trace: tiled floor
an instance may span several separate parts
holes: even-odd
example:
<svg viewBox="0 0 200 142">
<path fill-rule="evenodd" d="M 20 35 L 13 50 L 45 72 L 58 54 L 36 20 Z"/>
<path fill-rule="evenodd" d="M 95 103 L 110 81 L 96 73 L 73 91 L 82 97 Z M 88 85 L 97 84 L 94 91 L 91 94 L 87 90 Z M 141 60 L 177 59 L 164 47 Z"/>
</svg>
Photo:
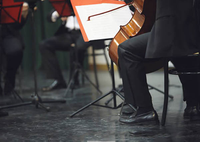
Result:
<svg viewBox="0 0 200 142">
<path fill-rule="evenodd" d="M 34 102 L 30 105 L 22 106 L 14 108 L 4 109 L 4 111 L 9 111 L 9 116 L 0 118 L 0 142 L 35 142 L 42 142 L 46 141 L 55 142 L 121 142 L 179 142 L 200 142 L 200 122 L 195 122 L 185 121 L 182 116 L 185 105 L 182 99 L 182 91 L 180 83 L 177 76 L 170 76 L 170 94 L 174 96 L 173 100 L 169 99 L 169 104 L 167 118 L 165 126 L 132 126 L 118 123 L 120 109 L 111 109 L 95 106 L 91 106 L 82 111 L 71 118 L 70 115 L 74 112 L 97 98 L 112 90 L 111 80 L 107 71 L 99 71 L 98 76 L 99 74 L 100 90 L 102 91 L 102 95 L 86 80 L 84 85 L 81 88 L 74 90 L 73 95 L 71 90 L 66 93 L 65 89 L 44 93 L 39 90 L 52 81 L 46 80 L 40 72 L 38 76 L 38 89 L 37 94 L 41 97 L 43 101 L 48 100 L 57 100 L 62 99 L 66 100 L 66 103 L 44 103 L 45 107 L 51 107 L 49 112 L 41 108 L 36 108 Z M 23 76 L 21 84 L 22 89 L 20 95 L 28 103 L 32 101 L 31 95 L 35 96 L 34 89 L 34 83 L 32 74 L 28 73 L 23 73 Z M 148 83 L 153 86 L 163 90 L 163 75 L 162 70 L 154 73 L 148 74 Z M 162 114 L 163 100 L 163 94 L 155 90 L 151 90 L 154 106 L 160 118 Z M 116 86 L 122 83 L 121 82 L 117 71 L 115 72 Z M 112 95 L 107 95 L 109 96 L 97 102 L 100 104 L 105 104 L 106 101 L 112 97 Z M 87 72 L 90 79 L 94 82 L 93 72 Z M 117 97 L 117 105 L 121 103 L 121 99 Z M 67 81 L 67 72 L 64 70 L 64 74 Z M 3 102 L 1 98 L 1 108 L 5 102 Z M 108 104 L 113 106 L 113 100 Z M 19 84 L 17 81 L 17 87 L 19 92 Z"/>
</svg>

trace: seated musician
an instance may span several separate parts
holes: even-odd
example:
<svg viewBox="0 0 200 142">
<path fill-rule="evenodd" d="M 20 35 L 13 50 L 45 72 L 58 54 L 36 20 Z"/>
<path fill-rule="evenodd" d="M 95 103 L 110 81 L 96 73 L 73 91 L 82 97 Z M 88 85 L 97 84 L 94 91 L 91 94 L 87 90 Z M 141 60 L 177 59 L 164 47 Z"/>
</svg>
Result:
<svg viewBox="0 0 200 142">
<path fill-rule="evenodd" d="M 195 57 L 188 59 L 187 56 L 199 51 L 199 34 L 196 14 L 195 11 L 195 6 L 196 2 L 192 0 L 156 0 L 156 19 L 153 27 L 151 32 L 145 33 L 131 38 L 127 40 L 118 46 L 119 66 L 123 82 L 126 103 L 131 104 L 137 108 L 137 111 L 128 117 L 120 117 L 120 122 L 130 124 L 139 124 L 141 123 L 158 124 L 159 122 L 158 116 L 154 108 L 152 103 L 152 99 L 148 88 L 145 69 L 144 63 L 151 63 L 164 58 L 170 58 L 177 70 L 190 69 L 196 69 L 199 63 Z M 186 101 L 186 107 L 184 113 L 184 118 L 196 119 L 200 119 L 199 105 L 200 101 L 200 94 L 198 89 L 200 85 L 199 78 L 195 75 L 180 75 L 179 77 L 182 84 L 183 89 L 184 101 Z"/>
<path fill-rule="evenodd" d="M 13 91 L 15 87 L 15 77 L 18 69 L 22 61 L 24 45 L 22 36 L 20 34 L 20 30 L 24 25 L 26 22 L 29 8 L 27 3 L 24 3 L 23 5 L 22 12 L 22 16 L 21 23 L 17 23 L 7 24 L 1 25 L 0 29 L 1 39 L 1 44 L 0 49 L 2 53 L 1 52 L 1 56 L 4 55 L 5 57 L 5 61 L 6 65 L 4 71 L 5 69 L 4 84 L 4 88 L 2 89 L 0 85 L 0 96 L 2 96 L 4 92 L 4 94 L 6 98 L 12 99 Z M 0 116 L 4 116 L 9 114 L 8 113 L 0 111 Z M 1 65 L 2 69 L 4 67 L 2 63 Z M 8 100 L 11 101 L 13 100 Z"/>
<path fill-rule="evenodd" d="M 75 59 L 75 54 L 73 48 L 76 48 L 78 53 L 78 61 L 82 66 L 84 60 L 85 54 L 84 54 L 88 47 L 92 45 L 93 46 L 105 46 L 103 41 L 88 42 L 84 42 L 76 17 L 75 17 L 73 11 L 71 16 L 67 17 L 60 17 L 59 15 L 57 11 L 53 10 L 54 11 L 51 11 L 48 17 L 48 20 L 52 22 L 56 22 L 59 17 L 63 21 L 62 24 L 57 31 L 53 36 L 47 39 L 46 39 L 40 43 L 40 50 L 45 71 L 46 77 L 49 79 L 54 79 L 53 83 L 43 88 L 42 87 L 42 91 L 52 91 L 52 90 L 65 88 L 68 86 L 67 85 L 61 71 L 56 55 L 56 51 L 70 51 L 70 70 L 73 71 L 74 69 L 73 62 Z M 69 86 L 72 88 L 76 88 L 79 87 L 79 75 L 78 71 L 76 75 L 75 73 L 73 85 Z"/>
</svg>

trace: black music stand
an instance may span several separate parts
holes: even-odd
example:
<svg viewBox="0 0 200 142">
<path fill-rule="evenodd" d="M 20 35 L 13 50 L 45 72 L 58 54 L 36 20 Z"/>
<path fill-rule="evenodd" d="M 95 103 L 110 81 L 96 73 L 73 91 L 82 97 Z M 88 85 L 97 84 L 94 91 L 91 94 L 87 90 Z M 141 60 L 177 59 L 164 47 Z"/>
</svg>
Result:
<svg viewBox="0 0 200 142">
<path fill-rule="evenodd" d="M 89 78 L 82 67 L 78 61 L 78 58 L 76 45 L 74 45 L 73 47 L 72 45 L 70 52 L 74 53 L 75 59 L 75 61 L 73 61 L 73 73 L 71 73 L 72 69 L 70 72 L 70 78 L 68 82 L 68 86 L 65 92 L 65 94 L 66 96 L 70 88 L 71 90 L 72 88 L 72 93 L 74 88 L 72 87 L 71 86 L 74 81 L 74 77 L 76 74 L 76 73 L 80 72 L 82 75 L 84 77 L 90 82 L 92 86 L 94 86 L 97 91 L 101 94 L 103 93 L 98 89 L 98 88 Z M 49 0 L 49 1 L 58 13 L 59 13 L 60 17 L 65 17 L 69 16 L 73 14 L 72 8 L 70 0 Z"/>
<path fill-rule="evenodd" d="M 117 105 L 116 95 L 117 96 L 119 96 L 123 101 L 124 99 L 124 95 L 123 97 L 120 93 L 121 89 L 117 90 L 115 86 L 114 68 L 113 62 L 111 59 L 111 68 L 110 70 L 112 82 L 112 90 L 105 94 L 100 97 L 99 97 L 95 100 L 84 106 L 78 110 L 74 112 L 74 113 L 69 116 L 72 117 L 85 109 L 92 105 L 103 107 L 113 109 L 117 109 L 122 106 L 123 106 L 124 103 L 122 103 L 119 105 Z M 111 107 L 106 104 L 104 105 L 95 104 L 95 103 L 108 96 L 108 95 L 112 95 L 113 105 L 115 106 Z M 128 104 L 132 109 L 136 110 L 132 105 Z M 88 18 L 89 20 L 89 17 Z"/>
<path fill-rule="evenodd" d="M 67 101 L 65 100 L 53 100 L 43 101 L 39 95 L 38 96 L 37 79 L 37 75 L 35 59 L 36 59 L 36 53 L 35 38 L 35 34 L 34 17 L 34 8 L 37 1 L 40 1 L 38 0 L 13 0 L 16 2 L 28 2 L 29 4 L 29 5 L 31 12 L 31 25 L 32 41 L 33 58 L 34 77 L 34 86 L 35 94 L 32 96 L 33 100 L 29 102 L 25 102 L 17 104 L 4 106 L 0 107 L 0 110 L 3 109 L 16 107 L 28 105 L 34 104 L 36 107 L 37 109 L 40 106 L 41 107 L 47 111 L 51 110 L 50 109 L 50 108 L 43 105 L 43 103 L 64 103 Z"/>
<path fill-rule="evenodd" d="M 123 106 L 123 103 L 117 106 L 117 103 L 116 96 L 118 96 L 123 100 L 124 100 L 124 96 L 122 96 L 119 92 L 122 90 L 117 90 L 115 86 L 114 68 L 113 62 L 111 59 L 111 68 L 110 73 L 111 71 L 112 85 L 112 90 L 100 97 L 86 105 L 78 110 L 69 116 L 72 117 L 78 113 L 82 111 L 92 105 L 103 107 L 113 109 L 117 109 L 122 106 Z M 114 105 L 115 106 L 111 107 L 107 105 L 103 105 L 95 104 L 95 103 L 108 96 L 109 95 L 113 95 L 112 98 Z M 136 110 L 132 105 L 128 104 L 132 109 Z"/>
</svg>

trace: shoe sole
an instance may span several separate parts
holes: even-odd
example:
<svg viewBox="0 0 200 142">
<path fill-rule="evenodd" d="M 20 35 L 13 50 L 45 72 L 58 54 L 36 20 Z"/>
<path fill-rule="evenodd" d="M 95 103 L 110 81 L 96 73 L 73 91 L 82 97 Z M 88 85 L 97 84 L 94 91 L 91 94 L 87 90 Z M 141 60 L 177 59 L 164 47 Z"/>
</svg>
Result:
<svg viewBox="0 0 200 142">
<path fill-rule="evenodd" d="M 142 125 L 140 126 L 145 125 L 159 125 L 160 124 L 159 121 L 154 121 L 156 120 L 152 121 L 154 120 L 150 121 L 145 121 L 141 122 L 131 123 L 121 122 L 121 121 L 119 122 L 123 124 L 134 125 Z"/>
</svg>

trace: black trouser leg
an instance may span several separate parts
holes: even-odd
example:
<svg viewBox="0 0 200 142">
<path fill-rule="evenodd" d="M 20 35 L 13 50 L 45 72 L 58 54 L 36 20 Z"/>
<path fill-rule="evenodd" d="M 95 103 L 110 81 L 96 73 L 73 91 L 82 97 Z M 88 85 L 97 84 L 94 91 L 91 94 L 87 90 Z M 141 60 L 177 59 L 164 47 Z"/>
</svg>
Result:
<svg viewBox="0 0 200 142">
<path fill-rule="evenodd" d="M 46 48 L 45 49 L 45 44 L 43 47 L 41 44 L 40 49 L 42 55 L 42 59 L 45 70 L 45 75 L 48 77 L 46 78 L 53 79 L 57 80 L 62 81 L 64 80 L 61 70 L 59 66 L 59 63 L 57 59 L 55 50 L 50 50 Z"/>
<path fill-rule="evenodd" d="M 22 50 L 21 52 L 18 52 L 14 54 L 8 55 L 6 55 L 6 67 L 5 82 L 5 90 L 3 91 L 7 92 L 5 91 L 10 91 L 15 88 L 15 80 L 17 72 L 18 69 L 22 61 L 23 54 Z"/>
<path fill-rule="evenodd" d="M 9 35 L 5 35 L 2 42 L 3 44 L 3 50 L 5 55 L 6 61 L 6 68 L 5 81 L 4 92 L 8 92 L 13 90 L 15 86 L 15 79 L 17 71 L 22 61 L 23 53 L 23 46 L 21 40 L 17 37 L 7 34 Z"/>
<path fill-rule="evenodd" d="M 68 35 L 64 35 L 60 36 L 55 36 L 45 40 L 44 41 L 40 43 L 40 50 L 44 67 L 45 69 L 45 73 L 47 77 L 47 78 L 52 79 L 58 80 L 60 81 L 64 81 L 64 76 L 63 78 L 62 72 L 60 68 L 58 60 L 56 56 L 56 51 L 68 51 L 70 47 L 72 42 Z"/>
<path fill-rule="evenodd" d="M 118 49 L 119 59 L 119 65 L 122 78 L 125 96 L 125 100 L 126 102 L 138 107 L 152 107 L 152 103 L 151 96 L 149 92 L 146 78 L 146 74 L 144 64 L 144 55 L 146 50 L 146 46 L 148 38 L 148 34 L 143 34 L 143 35 L 135 37 L 130 40 L 125 41 L 124 43 L 120 44 Z"/>
</svg>

